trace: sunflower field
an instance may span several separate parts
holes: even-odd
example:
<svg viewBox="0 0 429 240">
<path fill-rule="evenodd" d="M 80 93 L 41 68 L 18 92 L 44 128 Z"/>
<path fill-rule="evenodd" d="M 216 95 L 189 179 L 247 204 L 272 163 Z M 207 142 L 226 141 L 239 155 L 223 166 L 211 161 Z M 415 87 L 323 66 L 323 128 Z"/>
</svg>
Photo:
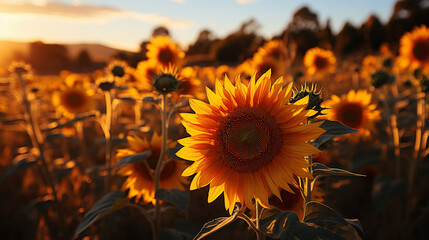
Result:
<svg viewBox="0 0 429 240">
<path fill-rule="evenodd" d="M 167 31 L 158 31 L 142 45 L 142 50 L 134 56 L 118 55 L 100 65 L 81 65 L 79 70 L 61 69 L 53 74 L 44 74 L 38 64 L 19 57 L 5 69 L 0 69 L 0 216 L 1 239 L 174 239 L 324 239 L 429 239 L 429 96 L 429 5 L 419 4 L 420 8 L 407 18 L 393 19 L 386 26 L 371 17 L 359 30 L 347 24 L 339 34 L 333 35 L 328 26 L 315 31 L 307 18 L 310 9 L 304 7 L 295 14 L 292 22 L 281 35 L 265 40 L 252 29 L 252 21 L 245 23 L 240 30 L 222 39 L 201 38 L 187 49 L 181 47 Z M 407 9 L 408 5 L 399 0 L 395 6 Z"/>
</svg>

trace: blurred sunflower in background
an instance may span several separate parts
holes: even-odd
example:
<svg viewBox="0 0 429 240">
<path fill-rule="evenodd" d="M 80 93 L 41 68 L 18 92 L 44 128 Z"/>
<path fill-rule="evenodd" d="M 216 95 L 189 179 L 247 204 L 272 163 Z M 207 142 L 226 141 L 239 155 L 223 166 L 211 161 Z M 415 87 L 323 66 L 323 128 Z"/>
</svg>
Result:
<svg viewBox="0 0 429 240">
<path fill-rule="evenodd" d="M 210 184 L 208 203 L 213 201 L 224 193 L 225 209 L 232 213 L 235 203 L 239 202 L 252 209 L 252 198 L 265 207 L 269 207 L 269 198 L 270 192 L 281 200 L 280 188 L 294 193 L 291 187 L 299 188 L 294 176 L 313 178 L 307 169 L 309 164 L 303 157 L 320 152 L 307 141 L 315 139 L 325 131 L 319 127 L 323 122 L 307 124 L 307 97 L 293 104 L 287 104 L 292 94 L 292 83 L 283 88 L 284 84 L 283 77 L 271 84 L 271 75 L 270 70 L 257 80 L 253 75 L 248 87 L 236 78 L 235 87 L 226 76 L 223 84 L 216 80 L 215 93 L 207 88 L 207 97 L 210 104 L 194 99 L 190 99 L 190 105 L 196 114 L 182 113 L 183 125 L 191 136 L 178 141 L 184 146 L 177 152 L 177 156 L 194 162 L 181 175 L 188 176 L 195 174 L 189 189 L 194 190 Z"/>
<path fill-rule="evenodd" d="M 321 48 L 316 47 L 308 50 L 307 51 L 305 55 L 303 60 L 304 64 L 307 69 L 307 73 L 311 76 L 315 75 L 316 76 L 323 76 L 326 74 L 335 72 L 336 68 L 335 63 L 336 65 L 336 58 L 333 53 L 333 52 L 329 50 L 325 50 Z"/>
<path fill-rule="evenodd" d="M 265 55 L 255 55 L 252 59 L 251 64 L 249 67 L 254 71 L 250 75 L 256 74 L 256 80 L 257 78 L 258 80 L 261 75 L 269 70 L 271 70 L 272 76 L 273 74 L 273 79 L 275 79 L 280 76 L 284 74 L 285 67 L 283 63 L 283 62 L 274 59 Z M 248 72 L 250 73 L 250 69 Z"/>
<path fill-rule="evenodd" d="M 180 80 L 178 86 L 178 92 L 183 95 L 191 95 L 198 99 L 205 99 L 205 95 L 203 85 L 201 81 L 197 76 L 197 72 L 195 68 L 188 66 L 189 67 L 182 68 L 179 73 L 179 78 Z"/>
<path fill-rule="evenodd" d="M 122 186 L 123 190 L 129 189 L 128 195 L 130 198 L 135 197 L 139 200 L 141 198 L 144 204 L 149 203 L 156 204 L 154 182 L 151 173 L 144 162 L 138 162 L 136 163 L 121 165 L 117 173 L 121 176 L 126 176 L 127 178 Z M 154 133 L 150 142 L 137 136 L 126 136 L 129 144 L 129 149 L 121 149 L 117 150 L 116 159 L 120 159 L 130 155 L 150 150 L 151 154 L 146 160 L 149 167 L 154 171 L 161 151 L 162 138 L 155 133 Z M 176 189 L 185 190 L 184 185 L 188 184 L 188 180 L 180 175 L 187 166 L 184 161 L 170 160 L 164 167 L 161 172 L 159 186 L 163 189 Z M 166 146 L 171 148 L 175 146 L 174 142 L 169 142 Z M 167 160 L 168 156 L 167 154 L 163 160 Z"/>
<path fill-rule="evenodd" d="M 128 65 L 125 61 L 116 59 L 112 60 L 112 62 L 111 60 L 105 69 L 106 77 L 116 82 L 116 83 L 121 85 L 126 84 L 130 77 L 133 73 L 134 69 Z"/>
<path fill-rule="evenodd" d="M 58 112 L 62 113 L 64 117 L 69 118 L 74 118 L 76 114 L 82 113 L 90 110 L 94 109 L 94 103 L 92 98 L 94 91 L 90 89 L 85 89 L 79 86 L 71 87 L 66 85 L 62 85 L 59 90 L 55 91 L 52 96 L 52 103 L 56 108 Z"/>
<path fill-rule="evenodd" d="M 261 47 L 259 48 L 255 54 L 255 56 L 259 56 L 271 58 L 276 61 L 285 63 L 287 61 L 288 53 L 287 49 L 283 41 L 276 39 L 267 42 Z"/>
<path fill-rule="evenodd" d="M 325 114 L 324 118 L 331 120 L 336 120 L 351 128 L 358 130 L 358 132 L 350 134 L 350 136 L 359 136 L 366 137 L 370 136 L 370 131 L 374 129 L 374 125 L 375 121 L 380 119 L 380 111 L 375 109 L 377 108 L 376 104 L 371 104 L 372 94 L 365 90 L 350 90 L 348 93 L 341 96 L 333 95 L 322 104 L 327 108 L 322 112 Z"/>
<path fill-rule="evenodd" d="M 400 54 L 399 59 L 399 63 L 401 68 L 409 68 L 414 71 L 417 68 L 422 68 L 424 73 L 429 73 L 429 30 L 424 24 L 420 27 L 415 27 L 413 31 L 404 34 L 400 40 L 400 46 L 399 50 Z"/>
<path fill-rule="evenodd" d="M 149 44 L 147 46 L 147 51 L 146 55 L 147 55 L 149 61 L 153 61 L 161 68 L 168 68 L 170 65 L 179 67 L 181 66 L 185 56 L 185 53 L 180 49 L 178 45 L 171 41 L 170 37 L 166 36 L 158 36 L 151 39 Z"/>
<path fill-rule="evenodd" d="M 140 61 L 138 64 L 136 69 L 134 73 L 134 77 L 138 80 L 137 81 L 136 87 L 141 90 L 149 91 L 153 91 L 153 79 L 158 73 L 158 68 L 155 61 Z"/>
</svg>

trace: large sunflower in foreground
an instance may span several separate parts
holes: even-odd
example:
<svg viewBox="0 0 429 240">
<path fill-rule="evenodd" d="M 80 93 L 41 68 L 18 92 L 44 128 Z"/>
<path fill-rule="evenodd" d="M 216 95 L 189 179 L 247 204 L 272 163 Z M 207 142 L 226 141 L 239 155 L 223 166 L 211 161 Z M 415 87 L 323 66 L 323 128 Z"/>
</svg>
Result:
<svg viewBox="0 0 429 240">
<path fill-rule="evenodd" d="M 335 66 L 336 62 L 336 59 L 334 55 L 331 50 L 326 50 L 317 47 L 313 48 L 312 48 L 307 51 L 304 57 L 304 64 L 307 69 L 307 73 L 310 75 L 317 75 L 322 76 L 329 73 L 334 73 L 336 68 Z"/>
<path fill-rule="evenodd" d="M 400 41 L 400 54 L 399 58 L 401 67 L 415 69 L 421 67 L 427 74 L 429 71 L 429 30 L 426 26 L 422 25 L 421 27 L 417 27 L 411 32 L 405 33 L 402 37 Z"/>
<path fill-rule="evenodd" d="M 179 46 L 173 42 L 171 40 L 168 36 L 159 36 L 155 38 L 152 38 L 147 46 L 147 51 L 146 55 L 147 55 L 149 61 L 154 61 L 159 65 L 160 69 L 164 68 L 168 68 L 170 65 L 175 66 L 180 66 L 185 56 L 184 52 L 180 50 Z"/>
<path fill-rule="evenodd" d="M 213 201 L 224 192 L 225 207 L 231 214 L 236 202 L 244 203 L 248 208 L 252 208 L 252 198 L 256 199 L 262 205 L 268 207 L 269 203 L 268 197 L 271 192 L 281 199 L 279 188 L 292 192 L 290 185 L 298 187 L 294 176 L 312 178 L 307 169 L 309 165 L 304 157 L 320 151 L 307 142 L 315 139 L 325 131 L 319 127 L 322 122 L 307 124 L 306 108 L 308 97 L 294 104 L 287 104 L 292 94 L 292 83 L 283 88 L 284 84 L 283 78 L 278 79 L 271 85 L 271 72 L 269 71 L 256 80 L 254 75 L 251 79 L 248 87 L 241 82 L 240 78 L 236 78 L 235 87 L 226 76 L 223 85 L 220 81 L 216 81 L 215 92 L 207 88 L 207 97 L 210 104 L 194 99 L 190 99 L 190 105 L 196 114 L 182 113 L 183 123 L 190 137 L 178 140 L 184 147 L 177 152 L 177 156 L 194 162 L 181 175 L 188 176 L 195 174 L 190 186 L 191 190 L 198 189 L 210 184 L 208 203 Z"/>
<path fill-rule="evenodd" d="M 380 119 L 380 111 L 376 109 L 376 104 L 371 104 L 372 94 L 364 90 L 359 90 L 357 91 L 351 90 L 346 94 L 339 97 L 333 94 L 330 99 L 325 101 L 323 104 L 326 108 L 323 113 L 327 115 L 321 117 L 323 117 L 332 120 L 336 120 L 351 128 L 356 129 L 361 131 L 351 134 L 357 136 L 370 136 L 370 130 L 374 128 L 374 124 L 376 120 Z"/>
<path fill-rule="evenodd" d="M 155 194 L 154 181 L 144 162 L 138 162 L 136 163 L 122 165 L 118 171 L 119 175 L 128 177 L 122 186 L 123 190 L 129 189 L 129 194 L 127 195 L 131 198 L 134 197 L 141 198 L 144 203 L 149 203 L 156 204 Z M 119 149 L 115 157 L 118 159 L 134 154 L 146 151 L 151 150 L 151 155 L 147 158 L 147 162 L 151 170 L 155 170 L 157 162 L 159 158 L 161 150 L 162 138 L 155 133 L 149 143 L 146 139 L 140 138 L 136 136 L 128 136 L 127 138 L 130 148 L 131 149 Z M 180 176 L 187 165 L 182 161 L 171 160 L 166 164 L 161 173 L 159 184 L 160 188 L 165 189 L 177 189 L 184 190 L 184 184 L 188 183 L 186 179 Z M 167 147 L 174 147 L 174 143 L 169 143 Z M 166 155 L 164 161 L 169 157 Z"/>
</svg>

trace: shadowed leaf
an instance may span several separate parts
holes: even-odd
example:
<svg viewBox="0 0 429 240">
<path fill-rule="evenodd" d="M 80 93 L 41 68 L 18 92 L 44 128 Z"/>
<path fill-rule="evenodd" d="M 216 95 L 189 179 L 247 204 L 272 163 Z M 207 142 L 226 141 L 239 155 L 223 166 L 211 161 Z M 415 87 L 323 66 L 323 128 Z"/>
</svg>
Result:
<svg viewBox="0 0 429 240">
<path fill-rule="evenodd" d="M 392 180 L 389 178 L 385 178 L 384 176 L 380 176 L 376 181 L 374 188 L 373 195 L 373 206 L 376 213 L 379 213 L 389 202 L 398 197 L 406 193 L 407 189 L 407 182 L 402 179 Z"/>
<path fill-rule="evenodd" d="M 330 168 L 320 163 L 314 163 L 312 166 L 313 175 L 315 176 L 320 175 L 327 175 L 346 176 L 352 176 L 365 177 L 365 175 L 350 172 L 346 170 L 334 168 Z"/>
<path fill-rule="evenodd" d="M 14 174 L 31 166 L 36 163 L 39 158 L 34 159 L 36 160 L 30 160 L 29 158 L 25 158 L 20 160 L 15 163 L 0 175 L 0 182 L 1 182 L 8 177 Z"/>
<path fill-rule="evenodd" d="M 190 240 L 194 238 L 190 235 L 186 233 L 180 232 L 174 229 L 163 229 L 160 231 L 160 235 L 159 239 L 162 240 Z"/>
<path fill-rule="evenodd" d="M 83 120 L 87 118 L 94 117 L 97 115 L 93 113 L 84 113 L 77 116 L 77 117 L 62 124 L 56 123 L 51 124 L 49 125 L 54 125 L 47 128 L 43 129 L 43 131 L 49 131 L 60 128 L 70 125 L 79 121 Z"/>
<path fill-rule="evenodd" d="M 202 239 L 203 238 L 221 229 L 229 224 L 233 222 L 237 219 L 237 215 L 238 211 L 236 211 L 229 217 L 220 217 L 206 223 L 200 231 L 194 238 L 194 240 Z"/>
<path fill-rule="evenodd" d="M 156 199 L 171 203 L 178 207 L 181 211 L 182 210 L 187 216 L 189 204 L 189 194 L 188 192 L 176 189 L 169 190 L 163 189 L 158 189 L 160 190 L 156 191 L 155 196 Z"/>
<path fill-rule="evenodd" d="M 122 165 L 126 164 L 130 164 L 139 162 L 146 161 L 147 158 L 151 155 L 151 151 L 150 150 L 148 151 L 142 152 L 130 155 L 123 158 L 118 162 L 115 165 L 116 167 Z"/>
<path fill-rule="evenodd" d="M 112 213 L 110 210 L 115 210 L 119 209 L 119 203 L 124 203 L 120 199 L 124 198 L 123 192 L 119 190 L 111 192 L 106 195 L 94 204 L 94 205 L 89 211 L 83 218 L 79 224 L 75 232 L 74 237 L 75 238 L 86 229 L 93 223 L 102 217 L 107 216 L 105 213 L 107 212 Z M 117 204 L 117 199 L 119 201 Z"/>
<path fill-rule="evenodd" d="M 285 212 L 278 211 L 278 213 L 264 219 L 260 220 L 260 228 L 263 233 L 267 236 L 271 238 L 284 240 L 293 239 L 300 239 L 307 240 L 305 239 L 340 240 L 346 239 L 334 234 L 329 231 L 311 223 L 304 223 L 300 221 L 296 213 L 291 211 Z"/>
<path fill-rule="evenodd" d="M 325 135 L 329 135 L 336 136 L 343 135 L 355 132 L 359 131 L 358 130 L 350 128 L 351 127 L 346 126 L 341 123 L 337 121 L 325 120 L 323 124 L 320 126 L 321 128 L 326 130 L 326 132 L 322 134 Z"/>
</svg>

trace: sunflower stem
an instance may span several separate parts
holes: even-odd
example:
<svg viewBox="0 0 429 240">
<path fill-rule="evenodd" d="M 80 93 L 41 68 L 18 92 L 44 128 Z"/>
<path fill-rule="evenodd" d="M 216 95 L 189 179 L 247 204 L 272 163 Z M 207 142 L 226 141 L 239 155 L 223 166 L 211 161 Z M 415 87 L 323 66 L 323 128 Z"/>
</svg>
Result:
<svg viewBox="0 0 429 240">
<path fill-rule="evenodd" d="M 145 217 L 148 221 L 151 227 L 151 228 L 153 235 L 153 240 L 156 240 L 158 238 L 157 235 L 155 224 L 153 219 L 150 215 L 144 208 L 137 204 L 131 203 L 130 203 L 125 206 L 137 209 L 141 214 L 145 216 Z"/>
<path fill-rule="evenodd" d="M 36 119 L 34 117 L 31 109 L 31 105 L 29 101 L 28 102 L 28 97 L 25 83 L 22 74 L 18 73 L 18 78 L 22 89 L 23 95 L 23 102 L 26 110 L 25 114 L 26 121 L 30 126 L 31 132 L 28 133 L 31 139 L 33 146 L 37 148 L 39 152 L 39 159 L 41 160 L 43 169 L 45 173 L 48 184 L 52 191 L 52 196 L 53 194 L 55 204 L 60 220 L 60 226 L 65 230 L 64 222 L 65 224 L 65 218 L 61 210 L 60 204 L 59 202 L 54 180 L 53 176 L 48 167 L 44 154 L 44 148 L 43 146 L 44 138 L 41 131 Z"/>
<path fill-rule="evenodd" d="M 265 238 L 265 236 L 264 235 L 251 219 L 243 212 L 239 212 L 237 215 L 237 217 L 244 220 L 255 232 L 257 236 L 257 240 L 264 240 Z"/>
<path fill-rule="evenodd" d="M 161 118 L 162 124 L 161 128 L 162 134 L 162 142 L 160 155 L 155 169 L 154 180 L 155 190 L 155 194 L 159 189 L 159 184 L 162 167 L 162 163 L 165 153 L 166 144 L 167 138 L 167 129 L 166 122 L 167 118 L 166 103 L 167 99 L 166 94 L 162 94 L 161 103 Z M 161 227 L 160 205 L 160 201 L 156 198 L 155 213 L 156 231 L 156 235 L 159 236 L 159 234 Z"/>
<path fill-rule="evenodd" d="M 111 141 L 111 136 L 112 114 L 112 103 L 111 94 L 110 90 L 108 91 L 104 91 L 105 96 L 106 108 L 105 120 L 104 133 L 106 141 L 106 163 L 107 175 L 105 179 L 105 192 L 106 194 L 109 190 L 110 181 L 111 175 L 111 162 L 112 158 Z"/>
<path fill-rule="evenodd" d="M 255 203 L 255 207 L 256 223 L 256 228 L 259 229 L 259 217 L 260 219 L 259 212 L 259 205 L 258 201 L 254 201 L 257 203 Z"/>
<path fill-rule="evenodd" d="M 304 209 L 308 202 L 310 202 L 312 198 L 312 180 L 311 180 L 307 178 L 305 179 L 306 187 L 306 194 L 305 198 Z M 309 169 L 308 167 L 310 173 L 312 174 L 312 165 L 313 163 L 312 156 L 308 156 L 307 158 L 310 165 Z"/>
</svg>

